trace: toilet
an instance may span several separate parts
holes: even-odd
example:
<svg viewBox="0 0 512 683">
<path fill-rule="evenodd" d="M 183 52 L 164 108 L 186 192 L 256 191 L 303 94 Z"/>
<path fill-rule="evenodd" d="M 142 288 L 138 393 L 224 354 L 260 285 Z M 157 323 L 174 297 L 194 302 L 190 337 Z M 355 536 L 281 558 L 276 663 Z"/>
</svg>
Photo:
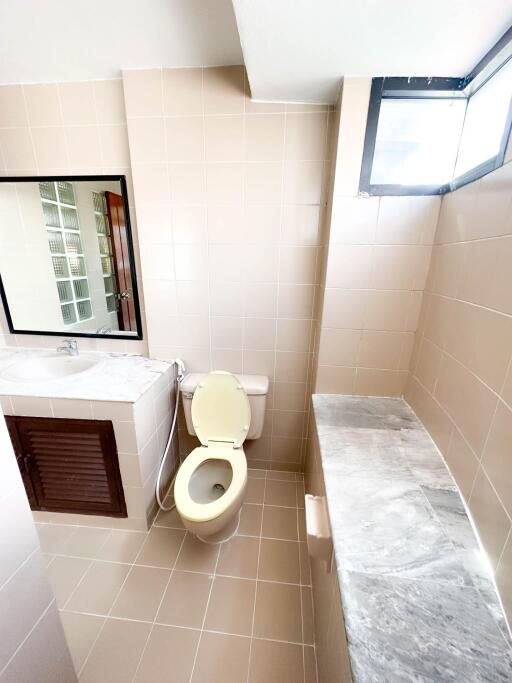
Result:
<svg viewBox="0 0 512 683">
<path fill-rule="evenodd" d="M 184 411 L 188 433 L 196 435 L 202 444 L 188 455 L 180 467 L 175 481 L 174 496 L 177 510 L 185 527 L 204 542 L 215 543 L 226 541 L 234 535 L 238 527 L 240 513 L 247 482 L 247 463 L 242 443 L 247 439 L 258 439 L 262 434 L 269 383 L 267 377 L 256 375 L 234 375 L 227 372 L 217 371 L 206 374 L 194 373 L 186 376 L 181 385 Z"/>
</svg>

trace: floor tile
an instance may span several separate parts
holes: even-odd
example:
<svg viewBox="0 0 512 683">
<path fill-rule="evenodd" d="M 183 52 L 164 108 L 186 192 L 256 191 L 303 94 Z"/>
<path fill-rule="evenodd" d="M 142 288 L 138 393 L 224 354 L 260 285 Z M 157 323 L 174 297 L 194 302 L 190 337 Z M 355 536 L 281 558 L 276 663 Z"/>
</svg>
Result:
<svg viewBox="0 0 512 683">
<path fill-rule="evenodd" d="M 299 544 L 300 572 L 301 582 L 302 585 L 311 585 L 311 572 L 309 554 L 308 550 L 307 543 L 301 541 Z"/>
<path fill-rule="evenodd" d="M 57 554 L 62 552 L 65 544 L 77 530 L 76 526 L 59 525 L 51 524 L 36 524 L 36 527 L 41 547 L 44 552 Z"/>
<path fill-rule="evenodd" d="M 267 475 L 267 479 L 270 480 L 295 481 L 296 481 L 296 472 L 291 472 L 275 470 L 273 471 L 268 471 Z"/>
<path fill-rule="evenodd" d="M 251 653 L 249 683 L 301 683 L 304 679 L 303 656 L 303 649 L 301 645 L 290 644 L 254 639 L 252 644 Z"/>
<path fill-rule="evenodd" d="M 282 481 L 277 480 L 267 480 L 265 490 L 265 505 L 272 505 L 292 507 L 297 507 L 296 484 L 295 482 Z"/>
<path fill-rule="evenodd" d="M 171 529 L 160 527 L 152 527 L 144 544 L 136 560 L 136 564 L 141 565 L 146 565 L 170 569 L 172 569 L 174 565 L 182 544 L 185 532 L 180 530 Z"/>
<path fill-rule="evenodd" d="M 244 500 L 245 503 L 263 503 L 264 492 L 265 488 L 265 480 L 263 479 L 248 478 L 246 490 Z"/>
<path fill-rule="evenodd" d="M 305 672 L 304 683 L 317 683 L 317 670 L 316 661 L 315 648 L 311 646 L 304 646 L 304 666 Z"/>
<path fill-rule="evenodd" d="M 97 528 L 91 527 L 77 527 L 76 531 L 63 546 L 62 554 L 93 559 L 96 555 L 111 533 L 110 529 Z"/>
<path fill-rule="evenodd" d="M 260 536 L 263 506 L 256 504 L 244 504 L 241 509 L 240 522 L 238 530 L 238 535 Z"/>
<path fill-rule="evenodd" d="M 203 631 L 192 678 L 192 683 L 241 683 L 246 681 L 248 668 L 249 658 L 250 639 L 238 636 L 211 633 Z"/>
<path fill-rule="evenodd" d="M 56 556 L 52 563 L 47 568 L 47 573 L 59 608 L 63 607 L 75 589 L 92 562 L 86 559 L 60 556 Z"/>
<path fill-rule="evenodd" d="M 310 645 L 314 645 L 314 628 L 313 605 L 312 589 L 309 587 L 301 587 L 302 612 L 303 630 L 303 642 Z"/>
<path fill-rule="evenodd" d="M 72 657 L 75 670 L 79 672 L 105 620 L 104 617 L 61 611 L 60 616 L 69 649 Z"/>
<path fill-rule="evenodd" d="M 219 550 L 219 544 L 208 544 L 201 541 L 188 532 L 186 537 L 176 564 L 176 569 L 187 571 L 195 571 L 199 572 L 210 573 L 214 571 Z"/>
<path fill-rule="evenodd" d="M 302 541 L 306 541 L 307 539 L 306 521 L 305 516 L 305 509 L 297 509 L 298 522 L 298 526 L 299 540 Z"/>
<path fill-rule="evenodd" d="M 212 578 L 206 574 L 179 571 L 175 570 L 172 575 L 156 618 L 159 623 L 194 628 L 201 628 L 203 621 L 212 582 Z"/>
<path fill-rule="evenodd" d="M 270 583 L 259 581 L 256 598 L 254 633 L 257 637 L 298 643 L 302 642 L 301 606 L 300 587 L 281 583 Z"/>
<path fill-rule="evenodd" d="M 261 479 L 265 479 L 266 477 L 266 470 L 257 469 L 253 468 L 248 468 L 248 477 L 253 478 Z"/>
<path fill-rule="evenodd" d="M 158 513 L 154 523 L 157 526 L 162 526 L 166 527 L 179 529 L 183 529 L 184 527 L 178 512 L 175 507 L 173 510 L 167 512 L 160 510 Z"/>
<path fill-rule="evenodd" d="M 155 625 L 152 631 L 138 670 L 134 679 L 135 683 L 155 683 L 159 681 L 177 683 L 188 683 L 194 662 L 200 631 L 169 626 Z"/>
<path fill-rule="evenodd" d="M 220 575 L 248 578 L 256 578 L 258 561 L 259 539 L 251 537 L 236 536 L 229 541 L 222 544 L 218 563 L 216 573 Z"/>
<path fill-rule="evenodd" d="M 299 544 L 292 541 L 275 540 L 262 538 L 261 542 L 258 573 L 258 578 L 265 580 L 300 584 L 299 548 Z"/>
<path fill-rule="evenodd" d="M 305 509 L 305 486 L 303 481 L 299 481 L 301 482 L 297 482 L 297 507 L 301 509 Z"/>
<path fill-rule="evenodd" d="M 263 512 L 262 536 L 269 538 L 292 540 L 298 540 L 298 533 L 297 512 L 296 508 L 276 507 L 265 505 Z"/>
<path fill-rule="evenodd" d="M 139 620 L 153 621 L 155 617 L 170 576 L 170 570 L 133 565 L 123 586 L 112 608 L 111 616 Z"/>
<path fill-rule="evenodd" d="M 113 530 L 104 544 L 96 554 L 96 559 L 105 560 L 123 563 L 133 563 L 148 534 L 144 532 L 117 530 Z"/>
<path fill-rule="evenodd" d="M 251 635 L 253 616 L 256 585 L 256 581 L 252 580 L 215 576 L 206 615 L 205 629 L 240 635 Z"/>
<path fill-rule="evenodd" d="M 107 619 L 105 624 L 84 666 L 79 678 L 80 683 L 125 683 L 132 680 L 139 662 L 145 644 L 151 628 L 151 624 L 132 621 L 112 619 Z"/>
<path fill-rule="evenodd" d="M 67 603 L 66 609 L 73 611 L 103 615 L 107 615 L 129 571 L 130 567 L 126 565 L 94 561 L 87 571 L 80 584 Z"/>
</svg>

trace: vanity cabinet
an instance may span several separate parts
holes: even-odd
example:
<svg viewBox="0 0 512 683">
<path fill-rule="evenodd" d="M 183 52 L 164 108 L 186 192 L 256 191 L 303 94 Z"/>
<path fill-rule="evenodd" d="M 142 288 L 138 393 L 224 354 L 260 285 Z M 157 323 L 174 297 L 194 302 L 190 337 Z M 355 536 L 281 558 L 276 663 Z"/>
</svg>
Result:
<svg viewBox="0 0 512 683">
<path fill-rule="evenodd" d="M 112 421 L 37 417 L 5 416 L 6 421 L 30 504 L 33 510 L 103 515 L 126 518 L 127 514 Z"/>
</svg>

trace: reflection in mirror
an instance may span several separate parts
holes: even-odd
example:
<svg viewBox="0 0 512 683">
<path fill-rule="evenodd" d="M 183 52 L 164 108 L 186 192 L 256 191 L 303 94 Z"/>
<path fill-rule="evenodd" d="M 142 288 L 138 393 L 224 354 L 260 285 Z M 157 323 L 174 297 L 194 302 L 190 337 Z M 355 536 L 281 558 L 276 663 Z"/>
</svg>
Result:
<svg viewBox="0 0 512 683">
<path fill-rule="evenodd" d="M 82 176 L 78 178 L 63 177 L 19 178 L 0 178 L 0 270 L 3 288 L 2 295 L 11 333 L 65 334 L 71 336 L 109 336 L 141 339 L 140 315 L 124 176 Z"/>
</svg>

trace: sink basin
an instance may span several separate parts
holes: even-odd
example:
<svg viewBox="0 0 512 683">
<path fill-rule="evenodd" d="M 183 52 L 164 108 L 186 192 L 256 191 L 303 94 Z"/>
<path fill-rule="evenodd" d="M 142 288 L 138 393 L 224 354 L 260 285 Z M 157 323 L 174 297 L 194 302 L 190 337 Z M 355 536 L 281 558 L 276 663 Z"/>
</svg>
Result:
<svg viewBox="0 0 512 683">
<path fill-rule="evenodd" d="M 101 365 L 102 361 L 94 358 L 83 356 L 75 356 L 59 355 L 55 354 L 35 357 L 29 359 L 25 358 L 14 363 L 0 373 L 2 379 L 15 382 L 40 382 L 45 381 L 60 380 L 82 374 L 97 368 Z"/>
</svg>

